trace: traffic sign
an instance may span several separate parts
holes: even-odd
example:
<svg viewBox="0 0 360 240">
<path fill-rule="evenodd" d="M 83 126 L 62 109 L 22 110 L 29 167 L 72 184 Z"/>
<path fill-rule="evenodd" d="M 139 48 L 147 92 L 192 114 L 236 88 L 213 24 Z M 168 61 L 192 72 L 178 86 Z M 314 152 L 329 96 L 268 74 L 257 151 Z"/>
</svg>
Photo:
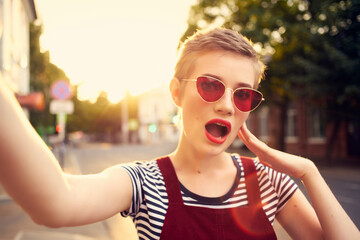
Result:
<svg viewBox="0 0 360 240">
<path fill-rule="evenodd" d="M 72 114 L 74 111 L 74 103 L 70 100 L 52 100 L 50 103 L 50 113 L 55 114 L 61 114 L 59 113 L 66 114 Z"/>
<path fill-rule="evenodd" d="M 66 100 L 71 98 L 72 96 L 72 94 L 71 87 L 68 82 L 62 80 L 58 80 L 51 85 L 51 95 L 54 99 L 61 100 Z"/>
</svg>

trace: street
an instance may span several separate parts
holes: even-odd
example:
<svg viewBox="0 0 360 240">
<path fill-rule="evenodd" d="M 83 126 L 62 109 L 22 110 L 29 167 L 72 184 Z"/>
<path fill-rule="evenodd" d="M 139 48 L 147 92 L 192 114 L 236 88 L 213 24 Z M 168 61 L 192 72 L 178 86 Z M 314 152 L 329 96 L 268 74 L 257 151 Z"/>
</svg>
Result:
<svg viewBox="0 0 360 240">
<path fill-rule="evenodd" d="M 135 161 L 150 160 L 170 153 L 176 148 L 176 144 L 141 145 L 114 145 L 103 143 L 105 144 L 89 144 L 82 148 L 72 149 L 75 157 L 73 165 L 76 165 L 77 171 L 85 174 L 96 173 L 110 166 L 117 164 Z M 118 214 L 106 221 L 110 234 L 113 239 L 124 239 L 131 240 L 138 239 L 135 228 L 130 218 L 123 218 Z"/>
<path fill-rule="evenodd" d="M 108 167 L 116 164 L 140 160 L 149 160 L 171 153 L 175 148 L 177 144 L 137 145 L 114 145 L 102 143 L 104 144 L 84 144 L 77 148 L 69 149 L 64 164 L 64 170 L 76 174 L 84 174 L 97 173 Z M 135 229 L 130 219 L 124 219 L 119 214 L 105 221 L 91 225 L 73 228 L 50 229 L 35 225 L 22 211 L 13 201 L 9 200 L 0 200 L 0 239 L 9 240 L 14 238 L 14 234 L 20 230 L 32 230 L 62 233 L 76 233 L 78 238 L 70 237 L 61 239 L 103 239 L 105 240 L 110 239 L 119 240 L 123 239 L 132 240 L 137 239 Z M 360 169 L 338 168 L 321 168 L 321 172 L 335 195 L 357 226 L 360 227 Z M 285 240 L 289 239 L 276 222 L 275 229 L 276 227 L 279 239 Z M 301 182 L 297 181 L 302 190 Z M 31 238 L 29 238 L 17 238 L 23 240 Z M 43 239 L 51 239 L 44 237 Z"/>
<path fill-rule="evenodd" d="M 115 164 L 141 160 L 150 160 L 159 156 L 166 155 L 176 148 L 176 144 L 169 144 L 154 146 L 129 145 L 125 146 L 120 145 L 114 146 L 107 144 L 103 144 L 101 145 L 89 145 L 85 148 L 74 149 L 74 152 L 78 161 L 82 173 L 95 173 L 107 167 Z M 339 167 L 336 169 L 322 167 L 320 169 L 323 176 L 336 197 L 350 217 L 354 221 L 358 228 L 360 228 L 360 169 L 352 169 Z M 299 180 L 295 180 L 302 191 L 306 191 Z"/>
</svg>

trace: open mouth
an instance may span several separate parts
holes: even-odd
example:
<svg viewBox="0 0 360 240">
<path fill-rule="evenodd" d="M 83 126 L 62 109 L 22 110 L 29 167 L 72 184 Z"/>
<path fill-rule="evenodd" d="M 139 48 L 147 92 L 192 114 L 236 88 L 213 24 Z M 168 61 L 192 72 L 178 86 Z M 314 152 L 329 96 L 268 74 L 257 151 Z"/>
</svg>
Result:
<svg viewBox="0 0 360 240">
<path fill-rule="evenodd" d="M 205 125 L 206 132 L 206 135 L 210 141 L 214 142 L 215 143 L 223 143 L 226 139 L 229 133 L 231 128 L 231 124 L 227 121 L 225 121 L 221 119 L 214 119 L 210 121 Z"/>
</svg>

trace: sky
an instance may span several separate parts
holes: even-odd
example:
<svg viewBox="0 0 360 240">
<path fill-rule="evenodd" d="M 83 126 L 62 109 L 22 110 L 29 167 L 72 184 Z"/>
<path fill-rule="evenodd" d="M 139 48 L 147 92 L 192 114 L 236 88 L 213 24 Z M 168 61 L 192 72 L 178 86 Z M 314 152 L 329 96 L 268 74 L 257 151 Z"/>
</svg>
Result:
<svg viewBox="0 0 360 240">
<path fill-rule="evenodd" d="M 136 95 L 169 82 L 173 76 L 177 53 L 177 48 L 180 38 L 187 28 L 187 19 L 190 8 L 197 0 L 140 0 L 136 1 L 128 0 L 35 0 L 36 8 L 39 20 L 43 26 L 43 33 L 40 40 L 42 51 L 50 51 L 50 61 L 65 71 L 73 84 L 80 84 L 79 91 L 79 98 L 94 100 L 101 90 L 106 91 L 110 101 L 115 102 L 121 100 L 127 90 L 133 95 Z"/>
</svg>

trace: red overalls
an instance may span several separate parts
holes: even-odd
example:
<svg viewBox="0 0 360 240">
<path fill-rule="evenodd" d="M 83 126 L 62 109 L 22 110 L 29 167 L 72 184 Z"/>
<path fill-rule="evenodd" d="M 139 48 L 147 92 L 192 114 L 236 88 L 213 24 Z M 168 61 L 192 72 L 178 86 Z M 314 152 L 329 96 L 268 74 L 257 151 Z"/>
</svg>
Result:
<svg viewBox="0 0 360 240">
<path fill-rule="evenodd" d="M 267 217 L 262 207 L 259 188 L 256 171 L 254 163 L 251 159 L 242 157 L 241 160 L 244 168 L 246 189 L 249 203 L 248 206 L 244 206 L 227 209 L 213 209 L 201 207 L 188 206 L 184 205 L 181 193 L 179 182 L 172 164 L 168 156 L 157 160 L 157 162 L 164 179 L 169 203 L 160 239 L 163 240 L 205 240 L 212 239 L 217 240 L 240 239 L 277 239 L 272 226 Z"/>
</svg>

